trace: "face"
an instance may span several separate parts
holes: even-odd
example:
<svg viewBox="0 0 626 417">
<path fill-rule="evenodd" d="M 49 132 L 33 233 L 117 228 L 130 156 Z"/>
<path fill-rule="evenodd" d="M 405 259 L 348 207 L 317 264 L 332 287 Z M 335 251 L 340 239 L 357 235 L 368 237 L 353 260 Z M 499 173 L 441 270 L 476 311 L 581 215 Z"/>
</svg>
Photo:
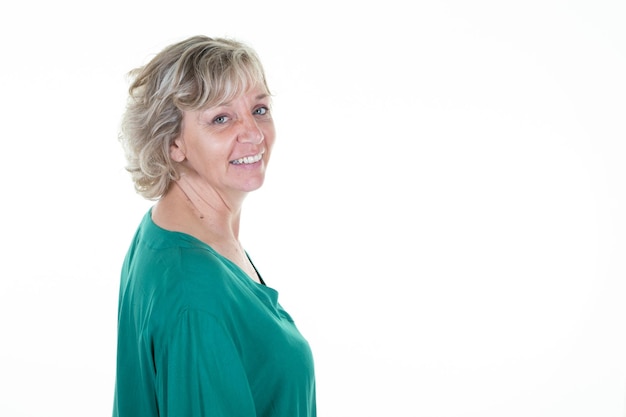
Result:
<svg viewBox="0 0 626 417">
<path fill-rule="evenodd" d="M 275 139 L 275 130 L 270 108 L 270 98 L 263 88 L 252 88 L 234 100 L 206 109 L 194 111 L 184 111 L 181 134 L 175 141 L 170 150 L 172 159 L 182 164 L 181 173 L 201 187 L 207 187 L 213 192 L 218 192 L 223 199 L 230 194 L 240 194 L 258 189 L 263 183 L 267 166 Z"/>
</svg>

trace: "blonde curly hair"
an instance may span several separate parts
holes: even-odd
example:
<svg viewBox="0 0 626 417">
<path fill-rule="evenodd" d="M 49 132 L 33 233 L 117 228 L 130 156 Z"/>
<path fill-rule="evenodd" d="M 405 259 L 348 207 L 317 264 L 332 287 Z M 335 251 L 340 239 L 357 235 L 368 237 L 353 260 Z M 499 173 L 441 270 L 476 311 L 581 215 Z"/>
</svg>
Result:
<svg viewBox="0 0 626 417">
<path fill-rule="evenodd" d="M 235 40 L 202 36 L 195 36 L 165 48 L 144 66 L 133 70 L 129 73 L 131 81 L 126 110 L 122 118 L 119 139 L 125 150 L 127 161 L 126 169 L 130 172 L 136 191 L 146 199 L 155 200 L 163 196 L 172 182 L 178 179 L 176 164 L 170 157 L 170 146 L 180 133 L 183 111 L 203 109 L 230 100 L 256 86 L 261 86 L 269 93 L 264 71 L 258 56 L 251 48 Z"/>
</svg>

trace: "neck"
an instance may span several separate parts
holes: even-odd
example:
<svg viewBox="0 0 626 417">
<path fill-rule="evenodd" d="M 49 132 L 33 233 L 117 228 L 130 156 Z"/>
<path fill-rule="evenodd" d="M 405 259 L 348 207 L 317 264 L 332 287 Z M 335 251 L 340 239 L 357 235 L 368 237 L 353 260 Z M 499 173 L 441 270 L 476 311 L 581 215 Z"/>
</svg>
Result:
<svg viewBox="0 0 626 417">
<path fill-rule="evenodd" d="M 168 218 L 175 223 L 176 229 L 189 229 L 196 230 L 196 233 L 207 237 L 211 236 L 210 240 L 217 239 L 238 240 L 242 204 L 245 195 L 227 198 L 222 194 L 212 188 L 196 184 L 187 175 L 182 175 L 178 181 L 172 183 L 170 188 L 157 205 L 168 209 L 162 211 L 169 213 Z"/>
</svg>

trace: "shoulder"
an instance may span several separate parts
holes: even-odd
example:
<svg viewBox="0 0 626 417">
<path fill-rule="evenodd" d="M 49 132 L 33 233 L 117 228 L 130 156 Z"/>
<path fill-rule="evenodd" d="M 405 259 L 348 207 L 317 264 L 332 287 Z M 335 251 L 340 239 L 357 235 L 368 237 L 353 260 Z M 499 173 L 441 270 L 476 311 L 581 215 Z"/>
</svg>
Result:
<svg viewBox="0 0 626 417">
<path fill-rule="evenodd" d="M 142 220 L 126 258 L 128 269 L 136 272 L 145 271 L 140 275 L 153 277 L 157 276 L 174 278 L 176 283 L 189 281 L 199 277 L 222 275 L 228 272 L 228 267 L 221 256 L 210 247 L 192 236 L 183 233 L 169 231 L 161 228 L 152 221 L 149 211 Z"/>
<path fill-rule="evenodd" d="M 217 306 L 226 301 L 233 292 L 231 288 L 235 281 L 232 268 L 224 259 L 211 248 L 191 236 L 180 233 L 167 231 L 157 226 L 145 217 L 140 226 L 126 257 L 122 273 L 122 285 L 128 288 L 124 295 L 136 299 L 143 299 L 155 308 L 179 309 Z"/>
<path fill-rule="evenodd" d="M 203 248 L 179 246 L 154 250 L 137 266 L 135 280 L 150 289 L 159 302 L 167 303 L 176 302 L 184 308 L 196 308 L 200 305 L 206 307 L 209 300 L 211 305 L 220 300 L 224 300 L 228 292 L 228 287 L 232 284 L 233 278 L 230 270 L 220 257 L 210 250 Z M 144 271 L 139 277 L 139 271 Z"/>
<path fill-rule="evenodd" d="M 124 302 L 139 316 L 142 324 L 139 326 L 155 337 L 165 337 L 177 324 L 180 319 L 193 317 L 195 321 L 202 318 L 201 322 L 212 317 L 219 319 L 225 318 L 233 305 L 239 302 L 239 294 L 233 290 L 232 278 L 222 263 L 212 253 L 197 249 L 180 247 L 157 250 L 145 258 L 129 271 L 128 280 L 129 287 Z"/>
</svg>

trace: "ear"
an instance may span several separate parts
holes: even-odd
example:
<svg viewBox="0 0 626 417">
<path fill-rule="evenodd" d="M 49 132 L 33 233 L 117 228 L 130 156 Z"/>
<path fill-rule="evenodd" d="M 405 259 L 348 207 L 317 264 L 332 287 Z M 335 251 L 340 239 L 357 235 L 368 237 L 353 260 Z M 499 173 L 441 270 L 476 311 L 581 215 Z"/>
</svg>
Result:
<svg viewBox="0 0 626 417">
<path fill-rule="evenodd" d="M 181 163 L 186 159 L 184 145 L 184 143 L 180 137 L 175 139 L 173 143 L 170 146 L 170 156 L 173 161 Z"/>
</svg>

